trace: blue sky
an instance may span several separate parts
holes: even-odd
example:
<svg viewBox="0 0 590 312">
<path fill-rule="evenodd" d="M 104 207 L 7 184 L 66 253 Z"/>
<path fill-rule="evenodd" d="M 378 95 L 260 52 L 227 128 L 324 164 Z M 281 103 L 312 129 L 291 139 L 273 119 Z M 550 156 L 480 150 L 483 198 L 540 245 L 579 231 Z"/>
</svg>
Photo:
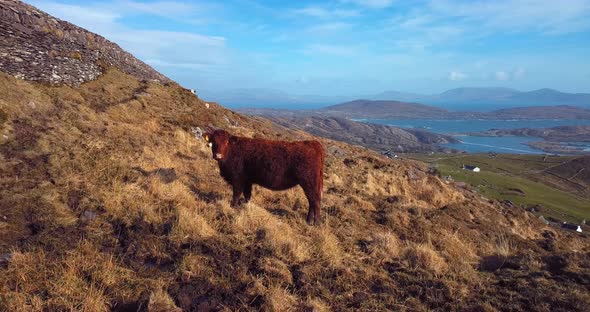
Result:
<svg viewBox="0 0 590 312">
<path fill-rule="evenodd" d="M 239 88 L 260 88 L 281 90 L 295 94 L 341 95 L 372 94 L 388 90 L 424 93 L 437 93 L 451 88 L 467 86 L 498 86 L 529 90 L 548 87 L 568 92 L 590 92 L 590 0 L 506 0 L 484 1 L 446 0 L 414 0 L 257 1 L 253 0 L 201 1 L 127 1 L 123 0 L 91 1 L 36 1 L 26 1 L 59 18 L 66 20 L 104 36 L 186 87 L 201 90 L 219 90 Z"/>
</svg>

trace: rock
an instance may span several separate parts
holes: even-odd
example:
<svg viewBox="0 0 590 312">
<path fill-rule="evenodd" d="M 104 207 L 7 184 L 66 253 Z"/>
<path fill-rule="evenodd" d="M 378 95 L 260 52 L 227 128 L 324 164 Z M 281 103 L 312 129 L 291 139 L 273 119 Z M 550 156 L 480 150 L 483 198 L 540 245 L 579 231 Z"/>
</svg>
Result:
<svg viewBox="0 0 590 312">
<path fill-rule="evenodd" d="M 362 292 L 355 292 L 352 297 L 352 300 L 355 305 L 358 305 L 365 301 L 369 299 L 369 295 L 367 293 L 360 291 Z"/>
<path fill-rule="evenodd" d="M 418 180 L 419 178 L 419 177 L 414 170 L 408 170 L 407 175 L 408 179 L 411 180 Z"/>
<path fill-rule="evenodd" d="M 509 207 L 513 207 L 515 206 L 513 202 L 509 200 L 503 200 L 499 202 L 505 206 Z"/>
<path fill-rule="evenodd" d="M 192 130 L 191 131 L 195 137 L 195 138 L 199 140 L 202 139 L 203 132 L 201 128 L 199 127 L 194 127 L 190 129 Z"/>
<path fill-rule="evenodd" d="M 12 253 L 3 253 L 5 254 L 0 254 L 0 266 L 7 266 L 11 259 L 12 259 L 13 255 Z"/>
<path fill-rule="evenodd" d="M 237 127 L 240 125 L 235 121 L 230 119 L 226 116 L 224 116 L 224 119 L 229 126 L 232 127 Z"/>
<path fill-rule="evenodd" d="M 464 182 L 456 182 L 455 185 L 456 187 L 465 189 L 467 188 L 467 184 Z"/>
<path fill-rule="evenodd" d="M 333 145 L 327 148 L 328 152 L 334 156 L 337 157 L 341 158 L 347 156 L 348 154 L 348 153 L 339 147 L 335 145 Z"/>
<path fill-rule="evenodd" d="M 159 168 L 154 171 L 159 175 L 161 181 L 166 184 L 168 184 L 174 182 L 178 177 L 176 173 L 174 168 Z"/>
<path fill-rule="evenodd" d="M 80 217 L 80 221 L 85 222 L 90 222 L 97 218 L 97 213 L 92 211 L 84 211 Z"/>
</svg>

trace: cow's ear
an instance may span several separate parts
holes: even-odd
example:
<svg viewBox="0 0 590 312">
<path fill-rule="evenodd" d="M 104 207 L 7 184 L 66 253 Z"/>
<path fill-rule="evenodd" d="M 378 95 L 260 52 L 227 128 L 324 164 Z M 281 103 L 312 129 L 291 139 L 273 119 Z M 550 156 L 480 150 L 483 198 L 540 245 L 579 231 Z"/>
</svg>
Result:
<svg viewBox="0 0 590 312">
<path fill-rule="evenodd" d="M 211 138 L 211 135 L 209 133 L 205 133 L 201 136 L 203 136 L 203 138 L 206 142 L 210 142 Z"/>
</svg>

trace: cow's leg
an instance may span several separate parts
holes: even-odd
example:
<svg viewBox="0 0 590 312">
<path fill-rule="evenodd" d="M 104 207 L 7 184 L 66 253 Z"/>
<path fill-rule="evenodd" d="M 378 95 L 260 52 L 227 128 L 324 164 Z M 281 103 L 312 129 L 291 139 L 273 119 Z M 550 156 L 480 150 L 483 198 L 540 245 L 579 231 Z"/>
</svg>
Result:
<svg viewBox="0 0 590 312">
<path fill-rule="evenodd" d="M 250 201 L 252 194 L 252 183 L 248 182 L 245 184 L 244 193 L 245 201 L 246 203 Z"/>
<path fill-rule="evenodd" d="M 243 183 L 239 182 L 234 182 L 233 185 L 233 195 L 231 205 L 231 207 L 236 207 L 239 205 L 239 201 L 244 187 Z"/>
<path fill-rule="evenodd" d="M 320 189 L 319 193 L 316 193 L 316 197 L 314 209 L 314 218 L 315 224 L 320 224 L 321 222 L 320 214 L 321 204 L 321 191 Z"/>
<path fill-rule="evenodd" d="M 307 218 L 306 220 L 308 224 L 312 225 L 314 224 L 319 225 L 321 220 L 320 219 L 320 193 L 319 195 L 315 186 L 307 184 L 303 184 L 302 187 L 308 200 L 309 208 Z"/>
</svg>

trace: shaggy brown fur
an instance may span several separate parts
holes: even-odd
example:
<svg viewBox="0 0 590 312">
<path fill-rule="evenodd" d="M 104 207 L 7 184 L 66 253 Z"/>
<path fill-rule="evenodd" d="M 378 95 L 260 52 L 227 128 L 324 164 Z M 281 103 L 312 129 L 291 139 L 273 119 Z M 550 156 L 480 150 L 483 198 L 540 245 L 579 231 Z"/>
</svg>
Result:
<svg viewBox="0 0 590 312">
<path fill-rule="evenodd" d="M 309 209 L 307 220 L 308 224 L 318 224 L 320 220 L 320 208 L 322 195 L 323 181 L 324 149 L 319 141 L 299 141 L 293 142 L 256 139 L 234 136 L 223 130 L 217 130 L 212 133 L 204 134 L 205 139 L 211 143 L 213 158 L 218 161 L 221 176 L 233 187 L 233 197 L 231 205 L 235 207 L 238 205 L 241 194 L 244 193 L 246 203 L 251 199 L 252 185 L 256 184 L 272 190 L 285 190 L 300 185 L 304 191 L 309 203 Z"/>
</svg>

